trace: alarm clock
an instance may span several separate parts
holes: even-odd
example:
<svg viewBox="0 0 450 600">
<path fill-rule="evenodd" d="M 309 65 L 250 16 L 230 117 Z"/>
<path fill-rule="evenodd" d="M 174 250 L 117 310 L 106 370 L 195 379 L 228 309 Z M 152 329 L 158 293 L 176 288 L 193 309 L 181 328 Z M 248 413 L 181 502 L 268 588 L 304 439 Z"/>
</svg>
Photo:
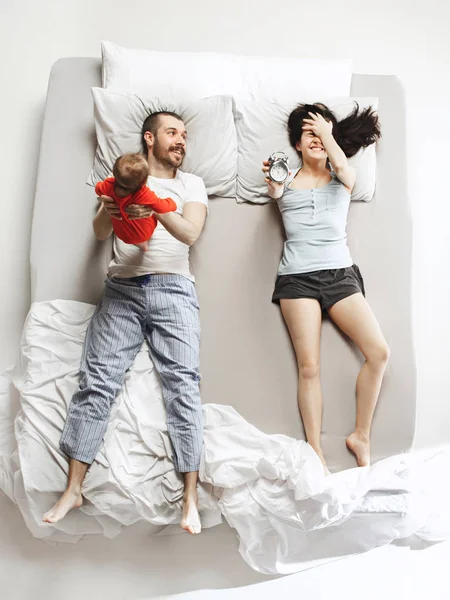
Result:
<svg viewBox="0 0 450 600">
<path fill-rule="evenodd" d="M 274 152 L 268 159 L 269 164 L 268 177 L 273 181 L 277 183 L 283 183 L 287 178 L 289 174 L 289 163 L 288 156 L 283 152 Z"/>
</svg>

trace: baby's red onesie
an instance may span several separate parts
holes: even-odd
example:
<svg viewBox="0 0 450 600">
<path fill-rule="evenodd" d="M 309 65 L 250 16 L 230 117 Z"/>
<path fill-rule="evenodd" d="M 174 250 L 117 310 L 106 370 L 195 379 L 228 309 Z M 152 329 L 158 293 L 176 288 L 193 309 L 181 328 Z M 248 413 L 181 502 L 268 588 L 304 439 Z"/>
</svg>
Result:
<svg viewBox="0 0 450 600">
<path fill-rule="evenodd" d="M 95 191 L 98 196 L 104 195 L 113 198 L 116 202 L 120 210 L 122 220 L 112 218 L 112 224 L 114 232 L 118 238 L 127 243 L 132 244 L 137 244 L 147 241 L 152 235 L 157 225 L 157 219 L 153 216 L 131 220 L 125 211 L 126 207 L 131 204 L 135 204 L 146 205 L 150 207 L 156 212 L 162 214 L 175 211 L 177 207 L 175 201 L 170 198 L 161 199 L 145 185 L 144 185 L 136 192 L 125 197 L 119 197 L 114 193 L 115 177 L 110 177 L 96 184 Z"/>
</svg>

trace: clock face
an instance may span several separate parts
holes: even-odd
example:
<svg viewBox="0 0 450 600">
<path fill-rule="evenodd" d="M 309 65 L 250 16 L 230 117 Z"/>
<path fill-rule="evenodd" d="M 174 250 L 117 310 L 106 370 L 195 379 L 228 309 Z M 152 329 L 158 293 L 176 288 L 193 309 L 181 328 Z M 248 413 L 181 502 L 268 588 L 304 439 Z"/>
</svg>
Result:
<svg viewBox="0 0 450 600">
<path fill-rule="evenodd" d="M 276 161 L 271 167 L 269 171 L 270 176 L 272 180 L 278 183 L 282 183 L 287 178 L 288 174 L 288 168 L 286 164 L 282 161 Z"/>
</svg>

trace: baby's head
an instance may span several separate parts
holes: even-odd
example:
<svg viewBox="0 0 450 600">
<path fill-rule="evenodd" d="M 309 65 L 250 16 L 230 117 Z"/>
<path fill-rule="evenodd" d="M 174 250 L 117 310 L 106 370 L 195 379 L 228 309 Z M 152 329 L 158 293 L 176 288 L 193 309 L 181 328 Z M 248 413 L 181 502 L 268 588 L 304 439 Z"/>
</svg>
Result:
<svg viewBox="0 0 450 600">
<path fill-rule="evenodd" d="M 133 193 L 140 189 L 146 182 L 149 175 L 149 169 L 147 161 L 143 155 L 138 153 L 128 153 L 119 157 L 116 161 L 113 168 L 113 173 L 116 183 L 119 187 L 132 193 Z"/>
</svg>

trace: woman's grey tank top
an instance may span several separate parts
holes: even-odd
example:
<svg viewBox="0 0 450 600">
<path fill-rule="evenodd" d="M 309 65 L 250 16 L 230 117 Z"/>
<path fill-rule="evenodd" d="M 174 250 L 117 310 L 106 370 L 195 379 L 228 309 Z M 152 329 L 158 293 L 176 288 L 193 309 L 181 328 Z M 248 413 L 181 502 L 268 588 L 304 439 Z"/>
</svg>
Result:
<svg viewBox="0 0 450 600">
<path fill-rule="evenodd" d="M 350 203 L 350 194 L 334 173 L 331 172 L 332 179 L 328 184 L 320 188 L 301 190 L 290 189 L 289 185 L 300 169 L 296 169 L 287 180 L 283 196 L 278 201 L 278 206 L 282 216 L 286 237 L 283 254 L 278 271 L 278 275 L 297 274 L 320 270 L 350 267 L 353 263 L 347 243 L 346 227 L 348 211 Z"/>
</svg>

